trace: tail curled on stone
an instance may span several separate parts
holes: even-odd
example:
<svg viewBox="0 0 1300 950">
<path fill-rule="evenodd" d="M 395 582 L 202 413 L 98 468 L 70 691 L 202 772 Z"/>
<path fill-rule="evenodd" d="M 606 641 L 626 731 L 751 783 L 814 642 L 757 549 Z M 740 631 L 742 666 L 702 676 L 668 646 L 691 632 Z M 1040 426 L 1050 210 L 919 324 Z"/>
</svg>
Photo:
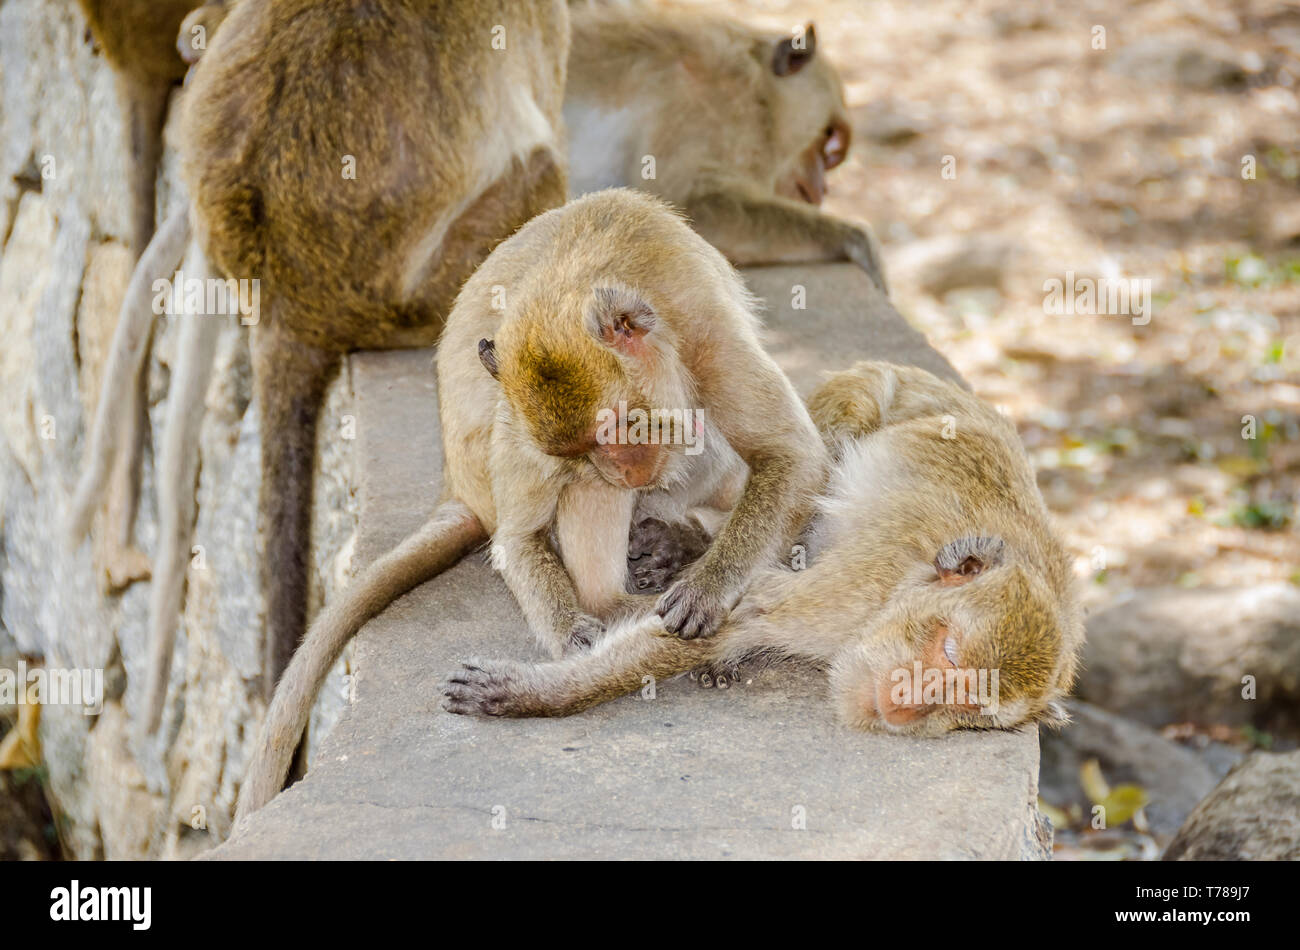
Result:
<svg viewBox="0 0 1300 950">
<path fill-rule="evenodd" d="M 402 594 L 454 565 L 462 556 L 489 537 L 481 522 L 463 503 L 453 500 L 441 503 L 427 522 L 396 548 L 373 563 L 334 602 L 326 606 L 309 629 L 277 687 L 258 738 L 257 747 L 241 789 L 236 816 L 237 822 L 261 808 L 281 790 L 316 696 L 343 649 L 361 627 Z"/>
</svg>

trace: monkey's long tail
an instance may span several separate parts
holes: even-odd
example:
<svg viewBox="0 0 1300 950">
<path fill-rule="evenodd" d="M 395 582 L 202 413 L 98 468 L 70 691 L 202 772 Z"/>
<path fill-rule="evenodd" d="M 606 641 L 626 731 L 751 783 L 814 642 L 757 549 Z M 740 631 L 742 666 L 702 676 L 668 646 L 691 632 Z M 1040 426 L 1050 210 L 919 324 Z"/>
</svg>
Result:
<svg viewBox="0 0 1300 950">
<path fill-rule="evenodd" d="M 427 522 L 397 547 L 374 562 L 334 602 L 326 606 L 309 629 L 277 687 L 260 732 L 256 750 L 240 792 L 236 821 L 258 810 L 282 789 L 295 748 L 306 726 L 317 693 L 345 646 L 366 622 L 380 613 L 388 604 L 417 585 L 447 569 L 489 536 L 480 521 L 461 501 L 451 500 L 441 503 Z"/>
<path fill-rule="evenodd" d="M 153 282 L 174 273 L 186 249 L 190 234 L 188 208 L 173 213 L 156 232 L 137 263 L 122 303 L 109 358 L 104 370 L 101 391 L 92 428 L 85 469 L 78 483 L 66 523 L 66 531 L 71 544 L 78 544 L 87 534 L 92 517 L 100 502 L 117 449 L 133 415 L 123 410 L 131 403 L 148 348 L 154 315 L 151 304 Z"/>
</svg>

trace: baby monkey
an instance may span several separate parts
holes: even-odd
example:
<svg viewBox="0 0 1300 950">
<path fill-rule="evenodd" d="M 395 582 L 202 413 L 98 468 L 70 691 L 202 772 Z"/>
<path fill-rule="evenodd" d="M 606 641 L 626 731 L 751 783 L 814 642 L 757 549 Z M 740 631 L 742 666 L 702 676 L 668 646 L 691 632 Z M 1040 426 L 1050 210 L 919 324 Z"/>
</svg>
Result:
<svg viewBox="0 0 1300 950">
<path fill-rule="evenodd" d="M 804 537 L 809 563 L 803 571 L 771 566 L 755 574 L 744 596 L 713 638 L 686 641 L 669 635 L 654 615 L 622 624 L 587 652 L 540 665 L 498 660 L 470 660 L 444 682 L 444 707 L 452 713 L 515 717 L 568 715 L 644 686 L 644 677 L 665 678 L 700 667 L 723 668 L 754 658 L 808 658 L 828 667 L 833 704 L 842 720 L 853 728 L 932 736 L 957 728 L 1011 728 L 1026 722 L 1062 719 L 1057 701 L 1072 685 L 1084 632 L 1068 556 L 1056 539 L 1026 456 L 1010 423 L 971 394 L 922 370 L 879 362 L 863 362 L 829 377 L 810 399 L 809 410 L 835 462 Z M 648 543 L 635 535 L 649 529 L 652 547 L 663 534 L 659 525 L 633 532 L 633 554 Z"/>
</svg>

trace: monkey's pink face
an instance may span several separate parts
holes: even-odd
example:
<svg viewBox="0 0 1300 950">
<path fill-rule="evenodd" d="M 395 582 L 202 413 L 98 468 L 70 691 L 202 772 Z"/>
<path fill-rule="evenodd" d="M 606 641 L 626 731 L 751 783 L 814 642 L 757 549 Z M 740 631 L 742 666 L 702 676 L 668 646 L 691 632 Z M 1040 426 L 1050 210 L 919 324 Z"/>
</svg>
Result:
<svg viewBox="0 0 1300 950">
<path fill-rule="evenodd" d="M 851 137 L 850 126 L 839 117 L 832 117 L 820 135 L 800 155 L 795 164 L 777 183 L 776 190 L 780 196 L 814 205 L 821 205 L 826 193 L 826 172 L 840 165 L 846 159 Z"/>
<path fill-rule="evenodd" d="M 832 691 L 842 719 L 855 728 L 916 735 L 939 735 L 958 728 L 1011 728 L 1049 714 L 1052 700 L 1061 692 L 1061 637 L 1053 614 L 1019 567 L 1000 564 L 1003 543 L 997 538 L 967 538 L 944 547 L 934 565 L 934 574 L 922 585 L 895 596 L 870 629 L 838 655 L 831 670 Z"/>
<path fill-rule="evenodd" d="M 631 489 L 639 489 L 656 485 L 667 467 L 669 456 L 666 446 L 651 444 L 599 444 L 586 456 L 605 480 L 616 486 Z"/>
<path fill-rule="evenodd" d="M 656 312 L 640 294 L 624 286 L 614 284 L 594 287 L 582 313 L 582 331 L 565 341 L 542 323 L 530 324 L 524 321 L 502 328 L 498 341 L 480 340 L 478 358 L 499 383 L 506 398 L 541 453 L 557 458 L 588 462 L 609 484 L 631 490 L 657 487 L 674 477 L 674 443 L 664 439 L 656 405 L 681 405 L 679 378 L 680 360 L 660 329 Z M 680 408 L 676 416 L 679 423 L 690 415 Z"/>
<path fill-rule="evenodd" d="M 904 650 L 885 642 L 858 644 L 839 655 L 832 672 L 833 691 L 841 714 L 848 724 L 857 728 L 921 735 L 937 734 L 966 725 L 979 725 L 982 717 L 985 725 L 993 725 L 984 715 L 984 702 L 991 699 L 996 709 L 997 697 L 991 694 L 988 676 L 962 666 L 958 636 L 947 624 L 932 623 L 922 634 L 919 646 L 909 640 Z"/>
</svg>

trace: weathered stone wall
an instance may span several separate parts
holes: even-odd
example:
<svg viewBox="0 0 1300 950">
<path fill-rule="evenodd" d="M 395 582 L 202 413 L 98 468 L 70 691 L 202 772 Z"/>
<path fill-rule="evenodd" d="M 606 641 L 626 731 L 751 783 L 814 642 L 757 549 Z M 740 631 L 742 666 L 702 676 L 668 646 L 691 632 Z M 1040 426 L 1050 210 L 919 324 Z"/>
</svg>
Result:
<svg viewBox="0 0 1300 950">
<path fill-rule="evenodd" d="M 65 819 L 64 839 L 74 857 L 186 856 L 221 841 L 228 831 L 235 795 L 263 711 L 258 682 L 262 630 L 255 531 L 259 452 L 257 417 L 250 404 L 247 330 L 232 323 L 223 333 L 202 433 L 196 543 L 204 552 L 191 568 L 163 730 L 152 740 L 138 734 L 147 655 L 148 582 L 137 582 L 116 596 L 103 592 L 104 554 L 89 542 L 73 551 L 59 530 L 79 469 L 119 306 L 134 263 L 129 249 L 128 148 L 124 112 L 112 71 L 95 52 L 76 4 L 62 0 L 0 0 L 0 394 L 0 657 L 20 653 L 54 667 L 104 669 L 107 699 L 102 715 L 88 716 L 81 707 L 50 705 L 43 710 L 41 737 L 51 790 Z M 349 440 L 340 436 L 351 396 L 346 369 L 331 391 L 322 427 L 316 514 L 317 602 L 345 576 L 355 523 Z M 177 320 L 213 317 L 158 317 L 150 375 L 151 444 L 160 446 Z M 156 522 L 152 450 L 144 467 L 137 540 L 146 553 L 154 551 Z M 169 211 L 184 199 L 175 183 L 175 155 L 169 148 L 159 186 L 159 208 Z M 326 687 L 314 721 L 323 732 L 344 706 L 342 688 Z"/>
</svg>

